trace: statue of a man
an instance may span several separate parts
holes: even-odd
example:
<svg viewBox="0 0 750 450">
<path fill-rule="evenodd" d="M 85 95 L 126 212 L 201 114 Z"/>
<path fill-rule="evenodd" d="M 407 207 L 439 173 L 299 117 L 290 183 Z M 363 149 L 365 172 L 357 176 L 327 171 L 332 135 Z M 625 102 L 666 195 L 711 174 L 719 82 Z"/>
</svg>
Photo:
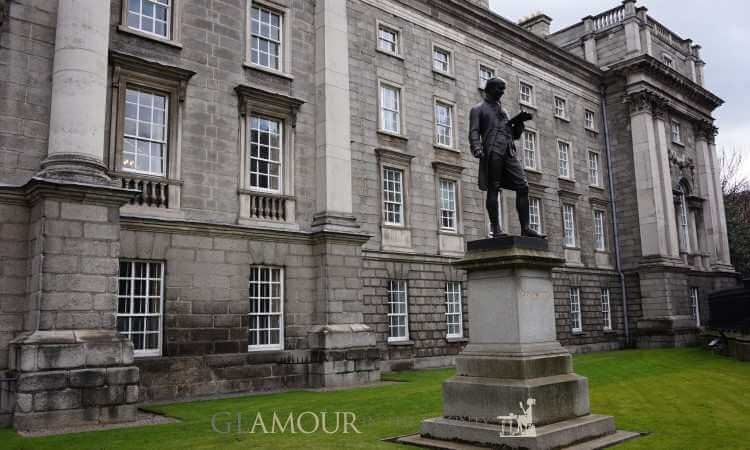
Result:
<svg viewBox="0 0 750 450">
<path fill-rule="evenodd" d="M 499 237 L 504 234 L 499 222 L 498 211 L 498 193 L 504 188 L 516 191 L 516 207 L 520 222 L 522 236 L 546 237 L 529 228 L 529 208 L 528 185 L 524 168 L 518 158 L 514 140 L 519 139 L 524 130 L 524 121 L 532 119 L 532 114 L 523 111 L 511 119 L 500 105 L 500 100 L 505 90 L 505 83 L 501 79 L 493 78 L 486 82 L 485 91 L 485 100 L 471 109 L 469 140 L 472 154 L 480 159 L 479 170 L 479 189 L 487 192 L 486 205 L 493 237 Z"/>
</svg>

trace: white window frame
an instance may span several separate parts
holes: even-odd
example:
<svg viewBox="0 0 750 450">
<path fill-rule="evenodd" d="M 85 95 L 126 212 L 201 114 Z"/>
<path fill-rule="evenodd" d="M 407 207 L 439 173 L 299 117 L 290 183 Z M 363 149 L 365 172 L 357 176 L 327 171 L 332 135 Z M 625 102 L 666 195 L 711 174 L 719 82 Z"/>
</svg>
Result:
<svg viewBox="0 0 750 450">
<path fill-rule="evenodd" d="M 379 80 L 378 85 L 378 131 L 384 133 L 401 137 L 405 135 L 404 129 L 403 98 L 403 89 L 401 85 L 387 81 Z M 389 112 L 396 113 L 397 117 L 396 123 L 398 128 L 397 130 L 390 130 L 385 128 L 385 114 L 384 101 L 383 101 L 385 89 L 391 89 L 395 91 L 397 95 L 396 100 L 397 105 L 395 110 L 389 110 Z"/>
<path fill-rule="evenodd" d="M 454 103 L 438 97 L 434 97 L 433 101 L 434 137 L 434 145 L 442 148 L 453 149 L 455 148 L 455 110 Z M 449 124 L 438 124 L 438 107 L 443 107 L 447 109 Z M 439 133 L 440 127 L 447 128 L 448 132 L 448 142 L 444 143 L 440 142 L 440 135 Z"/>
<path fill-rule="evenodd" d="M 558 171 L 558 177 L 572 180 L 574 179 L 573 175 L 572 156 L 572 146 L 570 142 L 559 139 L 557 139 Z M 563 145 L 567 149 L 563 152 Z M 563 158 L 563 154 L 565 154 L 565 158 Z"/>
<path fill-rule="evenodd" d="M 699 294 L 699 287 L 690 287 L 691 312 L 691 316 L 696 320 L 696 326 L 701 327 L 700 315 Z"/>
<path fill-rule="evenodd" d="M 563 219 L 563 246 L 569 248 L 575 248 L 577 243 L 576 234 L 575 206 L 564 202 L 562 207 Z"/>
<path fill-rule="evenodd" d="M 169 138 L 170 119 L 169 110 L 171 98 L 169 94 L 150 89 L 146 89 L 135 86 L 130 86 L 125 88 L 125 103 L 123 109 L 123 136 L 122 134 L 123 146 L 121 164 L 119 169 L 126 172 L 157 177 L 166 177 L 168 172 L 167 168 L 170 143 Z M 140 170 L 136 167 L 125 167 L 125 156 L 126 150 L 125 141 L 130 140 L 135 141 L 136 146 L 141 142 L 146 142 L 150 146 L 153 144 L 162 145 L 161 163 L 162 171 L 155 171 L 148 169 L 144 170 Z M 160 97 L 164 99 L 163 121 L 160 125 L 152 120 L 147 122 L 140 120 L 140 116 L 141 106 L 140 101 L 141 95 L 149 95 L 153 97 Z M 136 116 L 135 120 L 137 128 L 135 134 L 129 134 L 126 132 L 129 119 L 127 116 L 128 102 L 127 100 L 129 91 L 137 93 L 138 98 L 138 102 L 135 107 L 136 111 Z M 140 125 L 144 123 L 148 124 L 153 133 L 154 125 L 163 127 L 162 136 L 161 140 L 152 138 L 152 136 L 148 138 L 139 136 Z M 134 158 L 133 162 L 136 163 L 138 151 L 134 148 L 133 151 Z M 152 107 L 151 112 L 152 117 L 157 110 Z M 149 163 L 154 157 L 149 156 Z"/>
<path fill-rule="evenodd" d="M 577 287 L 569 287 L 569 299 L 571 326 L 571 331 L 574 333 L 579 333 L 583 331 L 582 322 L 581 304 L 580 297 L 580 289 Z"/>
<path fill-rule="evenodd" d="M 610 304 L 610 292 L 608 288 L 601 288 L 600 293 L 601 309 L 603 320 L 603 331 L 611 331 L 612 329 L 611 302 Z"/>
<path fill-rule="evenodd" d="M 603 210 L 597 209 L 593 209 L 594 235 L 594 244 L 595 250 L 600 251 L 606 251 L 606 246 L 605 223 L 606 225 L 605 213 Z"/>
<path fill-rule="evenodd" d="M 401 227 L 405 226 L 405 215 L 404 200 L 405 194 L 404 183 L 406 175 L 406 171 L 400 167 L 394 167 L 388 164 L 384 164 L 382 168 L 382 199 L 383 197 L 382 210 L 383 224 L 389 226 L 396 226 Z M 396 180 L 386 180 L 386 174 L 387 172 L 395 174 L 399 174 L 400 180 L 398 180 L 398 184 L 399 190 L 392 189 L 387 189 L 386 183 L 389 182 L 396 183 Z M 399 210 L 398 213 L 398 222 L 389 221 L 388 218 L 389 211 L 388 210 L 387 205 L 397 205 Z M 389 196 L 388 193 L 396 194 L 400 197 L 399 201 L 388 200 Z"/>
<path fill-rule="evenodd" d="M 446 300 L 446 320 L 447 330 L 446 337 L 455 339 L 463 337 L 462 291 L 462 282 L 446 282 L 445 290 Z M 457 330 L 451 334 L 452 329 Z"/>
<path fill-rule="evenodd" d="M 434 72 L 453 77 L 454 71 L 454 55 L 453 50 L 446 46 L 436 43 L 432 43 L 431 61 L 431 65 Z M 436 57 L 436 53 L 444 53 L 447 57 L 446 66 L 447 64 L 447 70 L 440 68 L 436 67 L 437 62 Z"/>
<path fill-rule="evenodd" d="M 180 43 L 181 31 L 181 8 L 183 1 L 179 0 L 169 0 L 169 4 L 167 9 L 166 36 L 160 35 L 154 32 L 145 31 L 139 28 L 129 26 L 129 5 L 127 0 L 121 0 L 121 21 L 117 29 L 119 31 L 139 36 L 140 37 L 160 42 L 175 47 L 181 48 L 182 44 Z M 144 0 L 140 0 L 142 12 L 142 5 Z"/>
<path fill-rule="evenodd" d="M 522 134 L 523 162 L 524 168 L 528 170 L 539 171 L 540 167 L 539 161 L 540 157 L 539 133 L 534 128 L 526 128 Z M 533 136 L 533 146 L 528 146 L 529 142 L 528 137 L 529 135 Z M 531 166 L 528 161 L 533 161 Z"/>
<path fill-rule="evenodd" d="M 282 193 L 284 185 L 284 173 L 285 169 L 284 165 L 285 147 L 284 149 L 285 139 L 285 125 L 284 120 L 256 113 L 254 113 L 249 116 L 248 137 L 247 147 L 248 151 L 247 155 L 248 161 L 248 189 L 255 191 L 273 193 Z M 279 135 L 278 137 L 279 147 L 277 148 L 279 157 L 278 161 L 273 161 L 270 156 L 270 153 L 273 148 L 269 142 L 269 158 L 260 158 L 260 141 L 258 142 L 259 150 L 259 154 L 257 158 L 252 157 L 252 138 L 253 126 L 252 124 L 254 119 L 278 123 Z M 266 188 L 252 185 L 252 175 L 256 173 L 256 182 L 260 175 L 265 175 L 257 171 L 253 172 L 252 168 L 254 159 L 258 160 L 258 165 L 262 162 L 269 164 L 278 164 L 278 187 L 275 189 L 270 187 Z M 271 174 L 269 170 L 268 178 L 270 183 Z"/>
<path fill-rule="evenodd" d="M 134 357 L 161 356 L 163 349 L 164 317 L 164 301 L 165 279 L 164 275 L 165 265 L 164 261 L 136 260 L 121 259 L 119 264 L 130 264 L 130 277 L 124 278 L 121 273 L 118 276 L 118 303 L 115 315 L 116 324 L 122 318 L 129 318 L 129 324 L 127 333 L 119 331 L 119 326 L 117 327 L 119 333 L 126 336 L 131 339 L 133 318 L 143 318 L 144 334 L 143 332 L 144 343 L 144 349 L 134 349 Z M 158 317 L 158 332 L 149 334 L 156 334 L 158 337 L 158 347 L 155 349 L 145 349 L 146 341 L 146 334 L 147 318 Z M 134 294 L 136 280 L 144 280 L 145 288 L 144 296 L 138 296 L 144 298 L 144 313 L 133 313 L 135 295 Z M 159 312 L 155 314 L 148 311 L 151 305 L 149 299 L 157 296 L 150 295 L 151 283 L 154 279 L 159 281 Z M 146 264 L 146 278 L 135 278 L 135 270 L 136 264 Z M 124 281 L 129 281 L 129 291 L 126 296 L 119 291 L 119 285 Z M 129 307 L 129 312 L 120 312 L 120 306 L 124 296 L 127 299 Z M 151 273 L 152 264 L 157 264 L 161 267 L 157 278 L 153 277 Z"/>
<path fill-rule="evenodd" d="M 680 122 L 674 119 L 670 120 L 671 126 L 671 132 L 672 142 L 676 144 L 683 145 L 682 134 L 682 126 Z"/>
<path fill-rule="evenodd" d="M 403 59 L 402 52 L 402 47 L 403 43 L 402 36 L 402 32 L 400 28 L 387 23 L 380 20 L 376 20 L 376 32 L 375 36 L 376 42 L 375 41 L 376 50 L 382 53 L 402 59 Z M 381 42 L 380 33 L 381 29 L 387 30 L 395 35 L 395 51 L 380 47 Z"/>
<path fill-rule="evenodd" d="M 440 177 L 438 189 L 440 202 L 439 207 L 439 214 L 440 231 L 456 232 L 458 229 L 458 215 L 457 211 L 458 203 L 458 182 L 453 179 L 442 177 Z M 444 183 L 452 186 L 452 208 L 450 207 L 450 203 L 446 206 L 446 200 L 451 201 L 451 199 L 447 199 L 444 196 Z M 452 226 L 444 226 L 444 217 L 448 217 L 452 222 Z"/>
<path fill-rule="evenodd" d="M 478 86 L 480 90 L 485 90 L 486 81 L 492 78 L 497 77 L 497 70 L 493 67 L 489 65 L 482 62 L 479 62 L 477 66 L 478 68 Z M 486 69 L 492 76 L 486 80 L 482 77 L 483 69 Z"/>
<path fill-rule="evenodd" d="M 245 11 L 245 28 L 244 45 L 245 49 L 244 54 L 244 66 L 254 69 L 270 73 L 288 79 L 292 79 L 291 70 L 291 30 L 293 26 L 291 19 L 290 9 L 274 2 L 262 0 L 247 0 Z M 280 16 L 280 25 L 279 68 L 277 69 L 252 62 L 252 9 L 255 7 L 262 8 Z"/>
<path fill-rule="evenodd" d="M 597 131 L 598 129 L 596 125 L 596 113 L 590 109 L 584 109 L 584 129 L 592 131 Z"/>
<path fill-rule="evenodd" d="M 589 150 L 588 155 L 589 177 L 589 182 L 591 186 L 601 187 L 601 160 L 599 152 Z"/>
<path fill-rule="evenodd" d="M 541 234 L 543 233 L 542 207 L 542 203 L 541 198 L 529 196 L 529 228 Z"/>
<path fill-rule="evenodd" d="M 409 341 L 408 291 L 408 284 L 406 280 L 388 280 L 387 291 L 387 298 L 389 310 L 387 314 L 388 324 L 388 334 L 387 343 Z M 393 336 L 393 329 L 404 327 L 404 336 Z M 394 318 L 403 317 L 403 325 L 398 323 L 394 324 Z M 399 311 L 395 311 L 394 306 L 403 304 L 403 312 Z M 403 294 L 403 302 L 399 298 L 393 295 Z"/>
<path fill-rule="evenodd" d="M 519 80 L 519 104 L 527 106 L 534 108 L 536 108 L 535 93 L 535 86 L 531 83 L 525 80 Z M 528 94 L 529 100 L 524 100 L 525 95 L 523 90 L 525 85 L 531 89 Z"/>
<path fill-rule="evenodd" d="M 553 99 L 554 117 L 568 121 L 567 104 L 567 100 L 565 97 L 558 95 L 554 95 Z M 558 101 L 560 101 L 562 105 L 561 108 L 558 108 Z"/>
<path fill-rule="evenodd" d="M 666 53 L 662 53 L 662 61 L 664 65 L 672 69 L 675 69 L 674 58 L 670 55 Z"/>
<path fill-rule="evenodd" d="M 248 300 L 250 304 L 250 308 L 248 314 L 248 351 L 258 351 L 283 350 L 284 346 L 284 302 L 285 294 L 284 290 L 285 286 L 284 267 L 261 265 L 254 265 L 250 267 L 251 272 L 248 278 Z M 270 339 L 270 331 L 274 329 L 270 325 L 270 319 L 272 315 L 277 315 L 279 319 L 279 342 L 275 344 L 250 344 L 250 333 L 254 330 L 257 332 L 261 330 L 268 330 Z M 269 294 L 271 294 L 270 286 L 275 285 L 279 285 L 279 296 L 269 295 L 266 297 L 260 295 L 252 296 L 253 274 L 253 270 L 257 270 L 259 275 L 264 270 L 269 270 L 269 277 L 267 283 L 259 277 L 256 284 L 269 284 Z M 252 316 L 260 318 L 262 315 L 268 317 L 268 328 L 251 328 Z M 265 313 L 261 311 L 253 312 L 253 301 L 261 302 L 266 299 L 269 301 L 269 311 Z M 278 300 L 279 306 L 279 311 L 271 311 L 274 299 Z M 279 275 L 279 282 L 274 282 L 272 275 L 273 271 L 278 271 Z M 255 308 L 259 310 L 262 308 Z"/>
</svg>

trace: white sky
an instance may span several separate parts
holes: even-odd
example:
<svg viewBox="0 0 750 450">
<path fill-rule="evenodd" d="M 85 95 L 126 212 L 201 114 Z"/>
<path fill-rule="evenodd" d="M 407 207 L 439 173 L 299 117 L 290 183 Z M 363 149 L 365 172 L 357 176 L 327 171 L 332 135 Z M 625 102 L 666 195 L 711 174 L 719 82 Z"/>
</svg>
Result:
<svg viewBox="0 0 750 450">
<path fill-rule="evenodd" d="M 717 139 L 717 148 L 737 148 L 742 154 L 744 159 L 741 173 L 750 179 L 750 28 L 747 23 L 750 18 L 750 3 L 745 0 L 650 0 L 639 0 L 636 7 L 646 6 L 650 15 L 681 37 L 692 39 L 694 44 L 702 45 L 701 55 L 706 64 L 704 69 L 705 87 L 724 100 L 725 104 L 713 112 L 720 130 Z M 539 10 L 551 17 L 553 32 L 577 22 L 587 15 L 594 15 L 622 4 L 620 0 L 533 0 L 529 1 L 507 0 L 490 0 L 491 8 L 498 14 L 514 22 Z"/>
</svg>

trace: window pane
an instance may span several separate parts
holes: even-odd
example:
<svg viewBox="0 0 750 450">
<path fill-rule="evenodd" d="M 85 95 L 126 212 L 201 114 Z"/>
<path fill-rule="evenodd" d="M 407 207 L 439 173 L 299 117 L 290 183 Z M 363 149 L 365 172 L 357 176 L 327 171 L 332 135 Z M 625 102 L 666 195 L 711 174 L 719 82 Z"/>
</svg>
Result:
<svg viewBox="0 0 750 450">
<path fill-rule="evenodd" d="M 137 356 L 143 354 L 159 354 L 159 334 L 161 330 L 161 312 L 162 294 L 161 290 L 162 276 L 162 263 L 156 262 L 128 261 L 120 261 L 118 310 L 116 315 L 118 330 L 131 338 Z"/>
<path fill-rule="evenodd" d="M 283 329 L 283 306 L 281 295 L 283 288 L 282 283 L 281 268 L 262 266 L 255 266 L 251 268 L 249 283 L 250 287 L 249 330 L 249 345 L 258 349 L 269 348 L 281 348 L 281 329 Z"/>
</svg>

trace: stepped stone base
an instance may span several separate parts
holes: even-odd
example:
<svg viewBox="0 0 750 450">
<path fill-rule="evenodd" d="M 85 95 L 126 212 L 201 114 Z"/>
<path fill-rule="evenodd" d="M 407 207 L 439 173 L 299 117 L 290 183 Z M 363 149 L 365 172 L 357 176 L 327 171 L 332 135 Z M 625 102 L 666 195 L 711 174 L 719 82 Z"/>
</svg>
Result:
<svg viewBox="0 0 750 450">
<path fill-rule="evenodd" d="M 456 441 L 503 448 L 536 450 L 560 448 L 610 435 L 616 433 L 614 417 L 591 414 L 585 416 L 558 422 L 536 428 L 536 436 L 501 436 L 499 425 L 440 418 L 427 419 L 422 422 L 421 437 L 449 441 Z M 441 447 L 434 448 L 455 448 L 449 446 Z M 451 445 L 448 441 L 446 445 Z"/>
<path fill-rule="evenodd" d="M 14 428 L 21 431 L 32 431 L 100 423 L 119 423 L 132 421 L 136 419 L 140 374 L 139 368 L 133 365 L 133 355 L 132 344 L 117 332 L 108 330 L 57 330 L 53 331 L 38 331 L 14 340 L 10 347 L 11 370 L 16 371 Z"/>
</svg>

